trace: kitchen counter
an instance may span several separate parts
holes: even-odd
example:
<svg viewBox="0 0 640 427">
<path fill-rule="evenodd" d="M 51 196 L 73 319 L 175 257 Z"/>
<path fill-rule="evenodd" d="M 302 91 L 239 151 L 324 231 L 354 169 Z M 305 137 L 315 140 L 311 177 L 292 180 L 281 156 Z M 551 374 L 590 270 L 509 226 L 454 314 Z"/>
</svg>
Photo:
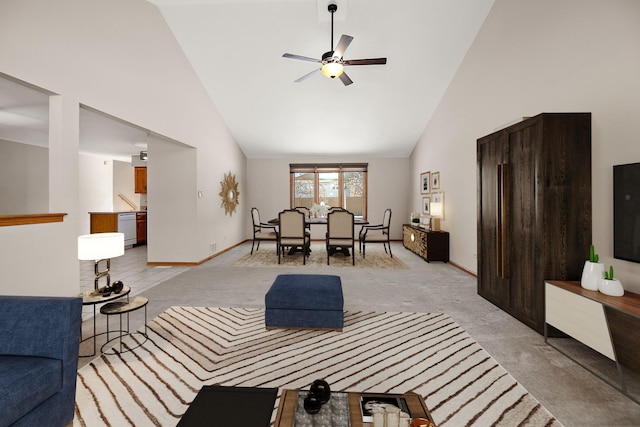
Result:
<svg viewBox="0 0 640 427">
<path fill-rule="evenodd" d="M 88 212 L 90 215 L 97 214 L 111 215 L 125 213 L 146 213 L 149 211 L 143 210 L 131 210 L 127 211 L 96 211 Z"/>
</svg>

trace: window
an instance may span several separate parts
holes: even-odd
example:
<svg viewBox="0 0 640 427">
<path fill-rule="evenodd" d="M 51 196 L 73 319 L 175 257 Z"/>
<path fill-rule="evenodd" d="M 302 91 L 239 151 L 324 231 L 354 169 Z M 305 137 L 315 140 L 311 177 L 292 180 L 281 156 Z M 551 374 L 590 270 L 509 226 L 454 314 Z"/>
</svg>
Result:
<svg viewBox="0 0 640 427">
<path fill-rule="evenodd" d="M 358 164 L 290 164 L 291 207 L 306 207 L 310 208 L 315 204 L 323 204 L 329 207 L 341 207 L 350 211 L 357 217 L 366 218 L 367 194 L 367 163 Z"/>
</svg>

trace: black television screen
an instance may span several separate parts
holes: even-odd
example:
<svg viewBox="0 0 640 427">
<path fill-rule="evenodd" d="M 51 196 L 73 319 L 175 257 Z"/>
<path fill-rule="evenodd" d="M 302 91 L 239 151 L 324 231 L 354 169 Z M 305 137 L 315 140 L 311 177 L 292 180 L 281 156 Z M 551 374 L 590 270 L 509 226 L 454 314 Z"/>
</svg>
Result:
<svg viewBox="0 0 640 427">
<path fill-rule="evenodd" d="M 613 165 L 614 208 L 614 258 L 640 263 L 640 163 L 632 163 L 634 164 Z"/>
</svg>

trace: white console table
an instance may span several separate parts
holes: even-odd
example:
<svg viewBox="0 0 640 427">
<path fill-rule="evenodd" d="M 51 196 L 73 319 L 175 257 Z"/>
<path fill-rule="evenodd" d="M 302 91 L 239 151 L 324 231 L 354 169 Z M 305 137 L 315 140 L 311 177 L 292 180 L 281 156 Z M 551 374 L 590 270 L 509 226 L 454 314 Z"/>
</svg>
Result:
<svg viewBox="0 0 640 427">
<path fill-rule="evenodd" d="M 640 295 L 630 292 L 621 297 L 608 296 L 599 292 L 583 289 L 577 281 L 554 281 L 550 280 L 545 282 L 545 321 L 544 330 L 545 342 L 627 396 L 636 402 L 640 402 L 627 392 L 622 366 L 640 373 L 640 338 L 637 332 L 640 327 Z M 548 341 L 549 325 L 581 342 L 612 360 L 616 363 L 620 379 L 620 386 L 613 384 Z"/>
</svg>

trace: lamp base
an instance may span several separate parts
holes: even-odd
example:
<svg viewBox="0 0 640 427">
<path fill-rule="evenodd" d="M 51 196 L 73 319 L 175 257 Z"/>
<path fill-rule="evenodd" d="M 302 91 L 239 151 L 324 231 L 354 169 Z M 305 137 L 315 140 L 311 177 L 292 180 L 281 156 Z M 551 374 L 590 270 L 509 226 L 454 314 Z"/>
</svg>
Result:
<svg viewBox="0 0 640 427">
<path fill-rule="evenodd" d="M 95 275 L 94 280 L 94 290 L 92 295 L 97 296 L 101 295 L 106 296 L 112 292 L 110 280 L 110 259 L 108 258 L 106 259 L 96 260 L 94 266 L 94 271 Z M 106 286 L 103 287 L 99 287 L 99 281 L 102 277 L 106 277 Z M 100 272 L 99 265 L 101 261 L 106 261 L 106 268 Z"/>
<path fill-rule="evenodd" d="M 94 296 L 109 296 L 112 292 L 111 288 L 109 286 L 105 286 L 98 289 L 94 289 L 94 291 L 89 295 Z"/>
<path fill-rule="evenodd" d="M 441 231 L 440 228 L 440 218 L 433 218 L 432 216 L 431 221 L 431 231 Z"/>
</svg>

